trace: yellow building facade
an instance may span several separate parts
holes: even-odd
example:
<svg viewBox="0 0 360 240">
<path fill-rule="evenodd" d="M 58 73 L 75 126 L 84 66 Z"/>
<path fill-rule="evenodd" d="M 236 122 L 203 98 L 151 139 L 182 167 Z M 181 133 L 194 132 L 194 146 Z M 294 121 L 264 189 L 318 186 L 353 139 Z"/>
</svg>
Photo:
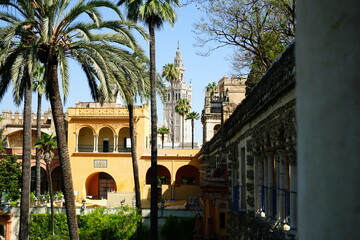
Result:
<svg viewBox="0 0 360 240">
<path fill-rule="evenodd" d="M 68 143 L 75 194 L 77 199 L 108 199 L 108 206 L 119 206 L 121 201 L 126 205 L 131 205 L 134 194 L 134 186 L 129 127 L 129 117 L 127 107 L 113 103 L 106 103 L 102 106 L 98 103 L 77 103 L 75 107 L 69 107 L 67 116 L 68 124 Z M 199 149 L 162 149 L 158 148 L 158 168 L 159 194 L 163 200 L 182 200 L 193 203 L 199 199 L 199 167 L 198 160 L 195 156 Z M 145 208 L 150 199 L 150 131 L 150 122 L 148 105 L 134 107 L 136 146 L 138 160 L 141 196 Z"/>
</svg>

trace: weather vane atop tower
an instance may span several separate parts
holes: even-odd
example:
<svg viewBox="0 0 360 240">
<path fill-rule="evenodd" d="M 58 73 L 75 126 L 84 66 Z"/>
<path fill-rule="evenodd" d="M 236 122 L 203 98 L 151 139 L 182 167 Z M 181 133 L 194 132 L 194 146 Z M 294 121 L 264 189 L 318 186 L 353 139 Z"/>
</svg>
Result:
<svg viewBox="0 0 360 240">
<path fill-rule="evenodd" d="M 177 42 L 177 48 L 179 51 L 180 46 L 179 39 Z"/>
</svg>

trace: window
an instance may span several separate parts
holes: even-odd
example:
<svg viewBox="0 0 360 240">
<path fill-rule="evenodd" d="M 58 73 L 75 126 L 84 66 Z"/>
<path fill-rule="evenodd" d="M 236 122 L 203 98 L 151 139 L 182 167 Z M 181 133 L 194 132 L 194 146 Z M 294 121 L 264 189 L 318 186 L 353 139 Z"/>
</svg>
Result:
<svg viewBox="0 0 360 240">
<path fill-rule="evenodd" d="M 131 148 L 131 139 L 129 138 L 124 138 L 124 144 L 125 148 Z"/>
<path fill-rule="evenodd" d="M 224 212 L 220 212 L 219 215 L 219 228 L 221 229 L 225 229 L 226 225 L 226 216 Z"/>
<path fill-rule="evenodd" d="M 105 138 L 103 141 L 103 152 L 109 152 L 109 139 Z"/>
</svg>

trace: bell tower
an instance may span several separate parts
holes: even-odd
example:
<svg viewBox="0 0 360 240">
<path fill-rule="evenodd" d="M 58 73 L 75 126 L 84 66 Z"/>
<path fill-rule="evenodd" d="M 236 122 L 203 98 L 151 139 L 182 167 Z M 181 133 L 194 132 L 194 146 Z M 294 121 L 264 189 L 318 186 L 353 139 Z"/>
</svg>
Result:
<svg viewBox="0 0 360 240">
<path fill-rule="evenodd" d="M 173 106 L 171 99 L 171 91 L 170 86 L 166 86 L 166 101 L 165 101 L 163 114 L 164 120 L 164 125 L 168 127 L 171 132 L 171 115 L 172 109 L 174 109 L 177 101 L 181 98 L 189 100 L 190 106 L 192 105 L 192 89 L 191 82 L 188 86 L 186 83 L 184 73 L 185 73 L 185 69 L 181 55 L 180 47 L 178 42 L 176 53 L 174 60 L 174 66 L 178 68 L 179 72 L 178 79 L 174 82 L 173 89 L 174 93 L 173 98 Z M 182 118 L 179 114 L 175 112 L 173 121 L 174 123 L 174 143 L 175 147 L 181 147 L 182 137 Z M 191 146 L 191 120 L 184 120 L 184 143 L 185 147 Z M 165 147 L 171 146 L 171 140 L 170 133 L 165 140 Z"/>
</svg>

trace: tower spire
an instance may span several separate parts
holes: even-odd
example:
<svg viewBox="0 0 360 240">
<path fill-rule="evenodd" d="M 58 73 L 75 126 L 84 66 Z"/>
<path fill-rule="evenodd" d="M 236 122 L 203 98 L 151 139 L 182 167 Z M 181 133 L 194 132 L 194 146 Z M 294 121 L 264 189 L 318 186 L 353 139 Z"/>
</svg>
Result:
<svg viewBox="0 0 360 240">
<path fill-rule="evenodd" d="M 185 69 L 183 64 L 180 50 L 180 44 L 178 40 L 177 44 L 177 48 L 176 55 L 174 59 L 174 63 L 175 67 L 177 67 L 179 70 L 179 77 L 178 79 L 180 83 L 183 83 L 184 81 L 184 73 Z"/>
</svg>

